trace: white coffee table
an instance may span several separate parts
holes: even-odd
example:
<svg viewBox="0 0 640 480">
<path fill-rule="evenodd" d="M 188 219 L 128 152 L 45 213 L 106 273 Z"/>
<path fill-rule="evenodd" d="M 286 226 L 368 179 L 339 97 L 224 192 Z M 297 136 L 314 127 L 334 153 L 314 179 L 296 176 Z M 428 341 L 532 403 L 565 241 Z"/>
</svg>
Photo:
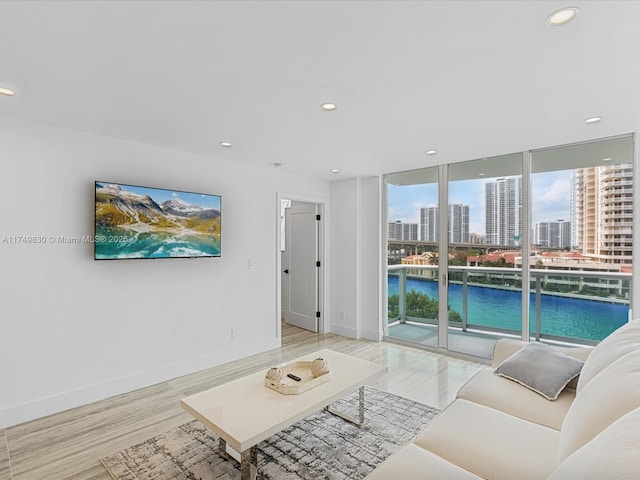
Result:
<svg viewBox="0 0 640 480">
<path fill-rule="evenodd" d="M 388 368 L 380 364 L 330 350 L 324 349 L 287 362 L 308 361 L 321 357 L 327 361 L 330 369 L 330 380 L 301 394 L 295 395 L 285 395 L 264 386 L 265 370 L 182 399 L 181 406 L 194 417 L 218 435 L 221 439 L 221 449 L 226 449 L 227 444 L 240 454 L 241 470 L 241 480 L 247 480 L 254 477 L 256 468 L 256 445 L 314 412 L 329 406 L 333 402 L 358 389 L 360 402 L 359 416 L 358 420 L 349 418 L 327 408 L 331 412 L 356 423 L 361 423 L 364 419 L 364 385 L 387 372 Z"/>
</svg>

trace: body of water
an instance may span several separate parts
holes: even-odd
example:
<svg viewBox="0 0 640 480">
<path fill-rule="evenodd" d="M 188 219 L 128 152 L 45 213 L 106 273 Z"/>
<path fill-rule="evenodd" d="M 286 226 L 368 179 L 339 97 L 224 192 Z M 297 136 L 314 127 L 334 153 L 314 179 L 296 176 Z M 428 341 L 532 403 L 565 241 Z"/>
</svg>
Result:
<svg viewBox="0 0 640 480">
<path fill-rule="evenodd" d="M 549 295 L 542 295 L 541 304 L 541 333 L 551 335 L 599 341 L 628 321 L 628 305 L 610 303 Z M 520 291 L 505 290 L 475 286 L 467 286 L 467 321 L 470 326 L 475 325 L 520 331 L 521 327 L 522 296 Z M 434 299 L 438 299 L 438 283 L 433 281 L 407 278 L 407 291 L 414 290 L 425 294 Z M 450 284 L 448 306 L 462 315 L 462 285 Z M 388 295 L 398 294 L 398 276 L 388 276 Z M 535 331 L 535 292 L 530 295 L 530 330 Z"/>
<path fill-rule="evenodd" d="M 166 232 L 159 229 L 150 229 L 150 231 L 137 232 L 124 228 L 96 226 L 95 259 L 104 259 L 143 258 L 197 257 L 220 256 L 220 236 L 190 230 L 186 233 L 178 233 Z"/>
</svg>

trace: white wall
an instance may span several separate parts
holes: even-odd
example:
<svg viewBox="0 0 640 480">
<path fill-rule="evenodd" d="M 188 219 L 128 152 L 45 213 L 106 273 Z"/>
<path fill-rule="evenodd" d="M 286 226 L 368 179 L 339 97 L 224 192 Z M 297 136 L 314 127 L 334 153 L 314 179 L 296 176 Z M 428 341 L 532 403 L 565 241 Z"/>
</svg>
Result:
<svg viewBox="0 0 640 480">
<path fill-rule="evenodd" d="M 381 235 L 380 180 L 377 176 L 345 180 L 331 183 L 331 314 L 331 331 L 346 336 L 378 340 L 382 338 L 380 319 L 381 293 Z"/>
<path fill-rule="evenodd" d="M 386 279 L 387 275 L 386 256 L 386 242 L 383 244 L 381 193 L 382 186 L 380 177 L 370 177 L 361 180 L 360 197 L 360 243 L 358 249 L 361 255 L 360 268 L 362 285 L 360 294 L 361 308 L 361 336 L 368 339 L 378 341 L 382 340 L 383 334 L 381 321 L 383 293 L 386 293 Z"/>
<path fill-rule="evenodd" d="M 358 300 L 358 274 L 357 270 L 358 254 L 358 228 L 357 224 L 358 216 L 358 197 L 359 179 L 354 179 L 331 182 L 331 223 L 330 242 L 332 246 L 332 262 L 330 288 L 331 302 L 330 306 L 331 332 L 355 338 L 359 337 L 358 326 L 359 305 Z"/>
<path fill-rule="evenodd" d="M 260 168 L 50 127 L 0 118 L 0 267 L 3 275 L 0 292 L 0 428 L 151 384 L 251 354 L 278 347 L 280 343 L 276 305 L 276 265 L 277 191 L 285 191 L 329 199 L 329 183 Z M 222 258 L 109 261 L 94 261 L 92 244 L 63 244 L 49 240 L 44 244 L 9 243 L 11 235 L 37 235 L 47 237 L 92 235 L 94 179 L 181 190 L 219 194 L 223 195 Z M 248 270 L 249 257 L 256 260 L 256 270 Z M 233 328 L 237 333 L 235 340 L 230 339 Z"/>
</svg>

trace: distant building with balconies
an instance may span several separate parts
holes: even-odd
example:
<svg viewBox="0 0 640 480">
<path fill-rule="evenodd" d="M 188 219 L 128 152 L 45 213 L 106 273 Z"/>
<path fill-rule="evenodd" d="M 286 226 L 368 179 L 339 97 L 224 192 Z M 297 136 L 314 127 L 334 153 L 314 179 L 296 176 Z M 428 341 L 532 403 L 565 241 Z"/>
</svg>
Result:
<svg viewBox="0 0 640 480">
<path fill-rule="evenodd" d="M 632 229 L 633 225 L 633 167 L 630 163 L 577 169 L 574 176 L 574 215 L 576 242 L 579 250 L 582 254 L 604 263 L 631 264 L 633 243 Z"/>
<path fill-rule="evenodd" d="M 403 240 L 418 241 L 418 223 L 404 223 L 400 221 L 394 222 L 389 222 L 388 227 L 388 238 L 391 240 Z"/>
<path fill-rule="evenodd" d="M 620 273 L 630 273 L 631 267 L 627 265 L 617 264 L 606 264 L 574 251 L 542 252 L 534 250 L 529 258 L 530 269 L 549 271 L 544 273 L 535 273 L 535 277 L 540 279 L 544 289 L 559 292 L 582 292 L 585 288 L 604 292 L 608 295 L 628 298 L 630 285 L 630 281 L 626 279 L 594 276 L 593 273 L 613 274 Z M 486 255 L 467 257 L 467 266 L 479 268 L 467 273 L 470 283 L 480 276 L 500 278 L 507 280 L 511 277 L 520 279 L 520 273 L 509 273 L 501 274 L 495 271 L 483 275 L 481 267 L 488 264 L 510 266 L 520 270 L 523 266 L 522 251 L 506 250 L 493 252 Z M 589 276 L 580 276 L 578 272 L 590 272 Z"/>
<path fill-rule="evenodd" d="M 485 183 L 485 242 L 490 245 L 519 245 L 523 227 L 522 209 L 523 205 L 522 188 L 522 177 L 506 177 Z"/>
<path fill-rule="evenodd" d="M 471 232 L 470 234 L 469 232 L 469 243 L 474 244 L 484 244 L 485 242 L 485 237 L 486 236 L 475 233 Z"/>
<path fill-rule="evenodd" d="M 558 220 L 556 221 L 536 222 L 533 228 L 532 236 L 534 245 L 544 248 L 562 248 L 571 247 L 571 221 Z"/>
<path fill-rule="evenodd" d="M 452 203 L 448 205 L 448 243 L 469 243 L 469 206 L 464 204 L 454 204 Z M 439 206 L 432 206 L 430 207 L 424 207 L 420 209 L 420 240 L 424 242 L 438 242 Z"/>
</svg>

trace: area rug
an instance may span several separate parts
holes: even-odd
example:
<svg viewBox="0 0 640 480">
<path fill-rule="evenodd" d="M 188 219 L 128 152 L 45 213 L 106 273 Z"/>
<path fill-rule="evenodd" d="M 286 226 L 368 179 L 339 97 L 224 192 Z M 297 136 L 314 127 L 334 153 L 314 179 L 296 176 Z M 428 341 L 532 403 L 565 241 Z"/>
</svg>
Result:
<svg viewBox="0 0 640 480">
<path fill-rule="evenodd" d="M 440 410 L 370 387 L 365 387 L 365 424 L 360 428 L 324 411 L 316 412 L 258 445 L 258 480 L 308 480 L 312 479 L 351 480 L 362 479 L 389 456 L 408 443 Z M 218 436 L 195 420 L 101 460 L 106 469 L 115 480 L 236 480 L 240 478 L 239 463 L 227 454 L 218 452 Z M 354 392 L 331 406 L 357 418 L 358 393 Z"/>
</svg>

